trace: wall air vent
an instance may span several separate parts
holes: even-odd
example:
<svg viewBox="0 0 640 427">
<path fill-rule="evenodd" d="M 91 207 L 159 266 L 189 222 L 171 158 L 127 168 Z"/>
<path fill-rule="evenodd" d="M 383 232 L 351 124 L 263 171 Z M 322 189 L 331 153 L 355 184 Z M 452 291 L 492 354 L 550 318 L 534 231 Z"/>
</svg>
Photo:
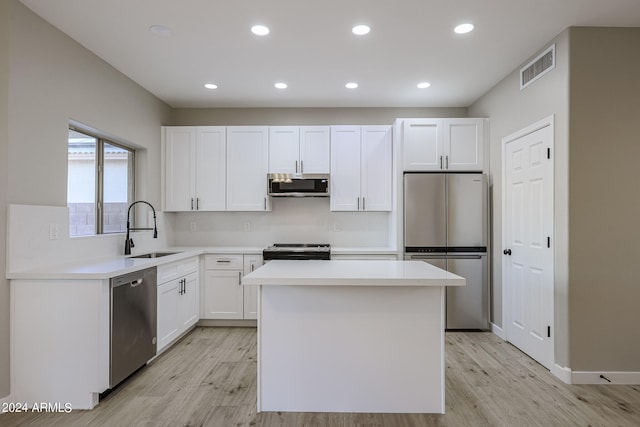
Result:
<svg viewBox="0 0 640 427">
<path fill-rule="evenodd" d="M 553 44 L 520 70 L 520 90 L 521 90 L 540 78 L 550 71 L 555 67 L 555 44 Z"/>
</svg>

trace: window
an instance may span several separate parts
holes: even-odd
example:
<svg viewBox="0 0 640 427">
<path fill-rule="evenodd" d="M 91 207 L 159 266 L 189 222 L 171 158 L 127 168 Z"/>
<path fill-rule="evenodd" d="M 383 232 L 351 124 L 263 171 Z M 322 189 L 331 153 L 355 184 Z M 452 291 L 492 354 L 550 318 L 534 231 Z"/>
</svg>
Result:
<svg viewBox="0 0 640 427">
<path fill-rule="evenodd" d="M 126 219 L 128 206 L 133 201 L 135 150 L 123 145 L 94 135 L 86 131 L 70 127 L 68 135 L 68 179 L 67 202 L 70 214 L 70 237 L 101 234 L 126 232 Z"/>
</svg>

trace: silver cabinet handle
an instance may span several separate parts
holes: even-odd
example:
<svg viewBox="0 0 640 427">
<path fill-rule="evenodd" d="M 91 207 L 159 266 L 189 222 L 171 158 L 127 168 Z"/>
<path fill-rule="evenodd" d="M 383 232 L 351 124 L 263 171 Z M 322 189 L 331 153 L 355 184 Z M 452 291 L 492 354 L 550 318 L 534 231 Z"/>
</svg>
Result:
<svg viewBox="0 0 640 427">
<path fill-rule="evenodd" d="M 357 197 L 357 210 L 360 210 L 360 197 Z"/>
<path fill-rule="evenodd" d="M 220 263 L 229 263 L 232 261 L 230 260 L 218 260 L 215 262 Z"/>
<path fill-rule="evenodd" d="M 363 211 L 366 210 L 365 205 L 365 197 L 362 197 L 362 209 Z"/>
<path fill-rule="evenodd" d="M 194 199 L 192 196 L 191 201 L 191 210 L 194 210 Z"/>
<path fill-rule="evenodd" d="M 446 169 L 449 169 L 449 164 L 448 157 L 449 157 L 447 154 L 446 159 Z"/>
<path fill-rule="evenodd" d="M 440 169 L 443 169 L 443 157 L 441 154 L 440 159 Z"/>
<path fill-rule="evenodd" d="M 295 173 L 298 173 L 298 162 L 296 159 L 295 164 Z"/>
<path fill-rule="evenodd" d="M 252 273 L 255 269 L 255 264 L 252 263 L 251 266 L 250 270 L 251 270 Z"/>
<path fill-rule="evenodd" d="M 241 285 L 242 273 L 243 272 L 238 272 L 238 284 Z"/>
<path fill-rule="evenodd" d="M 199 198 L 200 197 L 196 198 L 196 210 L 199 210 Z"/>
<path fill-rule="evenodd" d="M 264 197 L 264 209 L 266 212 L 267 208 L 267 199 L 268 198 Z"/>
<path fill-rule="evenodd" d="M 300 160 L 300 173 L 303 173 L 303 160 Z"/>
</svg>

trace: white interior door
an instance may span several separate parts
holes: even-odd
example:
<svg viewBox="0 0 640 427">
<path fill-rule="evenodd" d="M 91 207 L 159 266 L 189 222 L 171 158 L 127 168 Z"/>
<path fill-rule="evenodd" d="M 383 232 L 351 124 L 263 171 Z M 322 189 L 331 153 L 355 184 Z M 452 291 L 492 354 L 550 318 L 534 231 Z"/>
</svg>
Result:
<svg viewBox="0 0 640 427">
<path fill-rule="evenodd" d="M 553 140 L 552 126 L 546 126 L 506 142 L 505 151 L 505 168 L 504 267 L 503 285 L 504 289 L 506 325 L 506 339 L 550 370 L 554 362 L 553 347 L 553 312 L 554 293 L 553 270 L 553 162 L 550 157 Z"/>
</svg>

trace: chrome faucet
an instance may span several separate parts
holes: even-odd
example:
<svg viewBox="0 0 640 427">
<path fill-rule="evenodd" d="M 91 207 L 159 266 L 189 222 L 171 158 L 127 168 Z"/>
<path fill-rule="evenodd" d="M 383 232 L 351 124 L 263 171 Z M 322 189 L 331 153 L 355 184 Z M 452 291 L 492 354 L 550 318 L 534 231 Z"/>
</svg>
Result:
<svg viewBox="0 0 640 427">
<path fill-rule="evenodd" d="M 131 237 L 130 239 L 130 231 L 134 231 L 153 230 L 153 238 L 157 238 L 157 230 L 156 213 L 154 207 L 148 202 L 140 200 L 141 201 L 135 201 L 129 206 L 127 214 L 127 230 L 126 234 L 124 254 L 129 256 L 131 253 L 131 248 L 135 246 Z M 152 209 L 153 213 L 154 227 L 152 228 L 134 228 L 130 227 L 130 213 L 131 209 L 134 205 L 139 203 L 143 203 L 147 205 Z"/>
</svg>

